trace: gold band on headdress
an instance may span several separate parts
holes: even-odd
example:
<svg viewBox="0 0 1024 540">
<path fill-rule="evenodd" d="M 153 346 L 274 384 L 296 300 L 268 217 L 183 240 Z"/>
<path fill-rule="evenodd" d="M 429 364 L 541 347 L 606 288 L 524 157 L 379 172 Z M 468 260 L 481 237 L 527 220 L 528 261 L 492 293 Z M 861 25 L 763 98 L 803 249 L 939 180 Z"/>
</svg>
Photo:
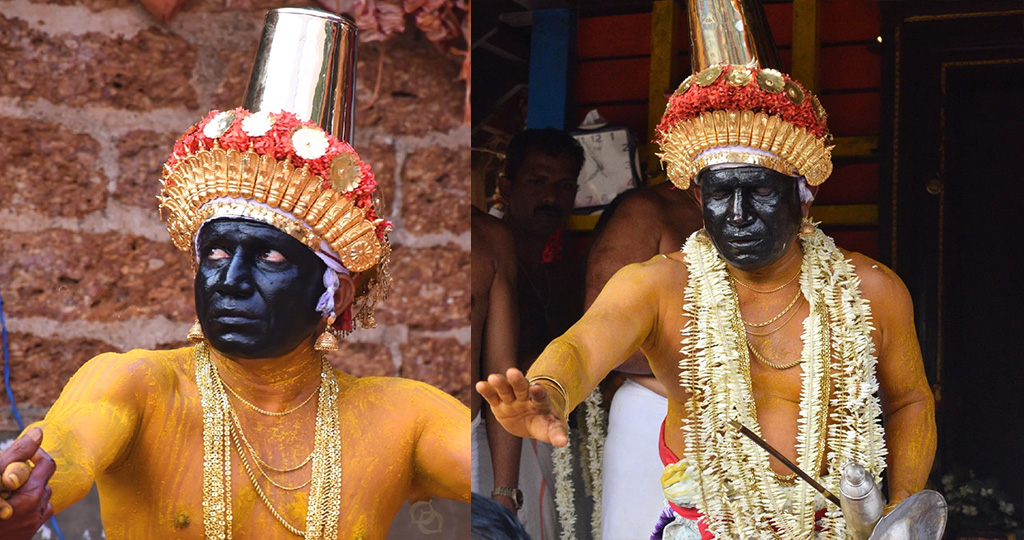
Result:
<svg viewBox="0 0 1024 540">
<path fill-rule="evenodd" d="M 796 82 L 776 70 L 727 65 L 713 66 L 687 78 L 670 100 L 658 129 L 659 157 L 665 165 L 669 180 L 682 189 L 686 189 L 701 170 L 711 165 L 722 163 L 743 163 L 762 166 L 784 174 L 803 176 L 811 186 L 821 185 L 832 172 L 831 137 L 825 124 L 826 114 L 817 99 L 809 94 Z"/>
</svg>

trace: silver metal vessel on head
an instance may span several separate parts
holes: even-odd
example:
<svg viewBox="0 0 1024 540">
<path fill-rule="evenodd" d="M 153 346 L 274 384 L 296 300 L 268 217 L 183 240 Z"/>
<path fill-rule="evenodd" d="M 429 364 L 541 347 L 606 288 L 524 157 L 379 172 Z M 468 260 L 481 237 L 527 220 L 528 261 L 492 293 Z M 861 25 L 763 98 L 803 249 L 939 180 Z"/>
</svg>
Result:
<svg viewBox="0 0 1024 540">
<path fill-rule="evenodd" d="M 289 111 L 304 119 L 314 121 L 323 129 L 343 141 L 352 142 L 354 122 L 356 51 L 357 26 L 349 18 L 314 8 L 281 8 L 268 11 L 243 107 L 252 112 L 263 111 L 272 112 Z"/>
<path fill-rule="evenodd" d="M 761 3 L 756 0 L 688 0 L 686 6 L 691 38 L 691 65 L 693 73 L 698 73 L 708 67 L 720 64 L 742 65 L 752 67 L 781 69 L 781 63 Z"/>
</svg>

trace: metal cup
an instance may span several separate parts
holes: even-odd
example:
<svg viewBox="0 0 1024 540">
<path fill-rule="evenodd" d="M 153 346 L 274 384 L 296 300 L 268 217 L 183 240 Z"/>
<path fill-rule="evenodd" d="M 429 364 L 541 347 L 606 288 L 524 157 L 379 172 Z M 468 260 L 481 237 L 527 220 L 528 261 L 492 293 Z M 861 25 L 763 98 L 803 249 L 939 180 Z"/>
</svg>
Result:
<svg viewBox="0 0 1024 540">
<path fill-rule="evenodd" d="M 344 141 L 351 142 L 353 138 L 357 26 L 349 18 L 313 8 L 281 8 L 270 10 L 267 14 L 260 44 L 254 64 L 244 104 L 249 111 L 289 111 L 304 119 L 314 121 L 327 132 Z"/>
<path fill-rule="evenodd" d="M 844 469 L 839 487 L 842 513 L 846 521 L 847 528 L 854 540 L 868 540 L 876 525 L 881 518 L 885 502 L 881 494 L 881 490 L 867 471 L 860 465 L 856 463 L 848 463 Z"/>
</svg>

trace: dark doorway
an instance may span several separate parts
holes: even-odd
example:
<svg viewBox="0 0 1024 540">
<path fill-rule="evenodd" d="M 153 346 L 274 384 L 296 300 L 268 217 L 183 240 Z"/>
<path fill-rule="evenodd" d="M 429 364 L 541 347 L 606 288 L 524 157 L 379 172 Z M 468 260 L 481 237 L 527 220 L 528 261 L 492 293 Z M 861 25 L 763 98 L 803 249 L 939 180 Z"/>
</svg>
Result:
<svg viewBox="0 0 1024 540">
<path fill-rule="evenodd" d="M 883 204 L 883 249 L 914 296 L 916 322 L 927 369 L 938 399 L 939 448 L 936 467 L 940 474 L 958 467 L 973 469 L 978 477 L 995 479 L 1019 509 L 1024 495 L 1024 262 L 1024 176 L 1021 165 L 1024 146 L 1024 15 L 1019 2 L 995 4 L 967 3 L 912 5 L 902 4 L 886 13 L 893 38 L 889 57 L 893 73 L 888 92 L 892 112 L 892 159 Z"/>
</svg>

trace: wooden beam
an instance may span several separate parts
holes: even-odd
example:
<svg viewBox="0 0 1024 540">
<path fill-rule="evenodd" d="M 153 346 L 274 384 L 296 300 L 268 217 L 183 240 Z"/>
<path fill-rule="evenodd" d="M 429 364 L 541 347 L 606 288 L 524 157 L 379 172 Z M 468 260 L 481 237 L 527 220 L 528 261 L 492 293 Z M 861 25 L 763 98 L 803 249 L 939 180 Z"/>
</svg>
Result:
<svg viewBox="0 0 1024 540">
<path fill-rule="evenodd" d="M 812 93 L 817 94 L 818 88 L 818 0 L 793 0 L 792 35 L 792 65 L 790 75 Z"/>
<path fill-rule="evenodd" d="M 822 225 L 829 226 L 878 226 L 878 204 L 850 204 L 848 205 L 833 205 L 811 206 L 810 217 L 815 221 L 820 221 Z"/>
<path fill-rule="evenodd" d="M 676 0 L 654 0 L 652 8 L 650 69 L 648 102 L 648 124 L 646 142 L 654 140 L 657 126 L 665 110 L 667 103 L 665 92 L 678 82 L 680 69 L 678 64 L 677 33 L 679 29 L 680 9 Z M 642 148 L 641 158 L 647 165 L 649 179 L 654 183 L 658 181 L 657 177 L 660 173 L 660 167 L 654 152 L 656 145 L 646 144 Z"/>
<path fill-rule="evenodd" d="M 833 142 L 835 146 L 832 153 L 832 157 L 869 157 L 876 156 L 878 149 L 878 136 L 852 136 L 850 137 L 836 137 Z"/>
<path fill-rule="evenodd" d="M 527 128 L 541 128 L 552 127 L 558 129 L 565 129 L 571 107 L 571 96 L 570 92 L 576 40 L 576 26 L 575 13 L 569 9 L 545 9 L 532 12 L 531 48 L 530 54 L 527 123 Z"/>
</svg>

